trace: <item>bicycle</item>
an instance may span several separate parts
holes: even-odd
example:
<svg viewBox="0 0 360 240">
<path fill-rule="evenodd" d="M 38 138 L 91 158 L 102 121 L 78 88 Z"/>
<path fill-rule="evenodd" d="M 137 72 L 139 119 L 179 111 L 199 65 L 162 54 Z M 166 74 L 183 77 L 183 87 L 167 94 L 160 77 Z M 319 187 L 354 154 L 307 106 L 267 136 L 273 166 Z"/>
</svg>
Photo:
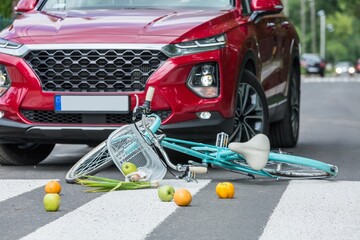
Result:
<svg viewBox="0 0 360 240">
<path fill-rule="evenodd" d="M 188 181 L 196 179 L 196 174 L 206 173 L 209 166 L 220 168 L 252 177 L 259 176 L 280 179 L 298 179 L 321 178 L 329 178 L 337 176 L 338 172 L 337 166 L 316 160 L 274 151 L 270 151 L 269 139 L 263 134 L 256 135 L 246 143 L 235 142 L 228 144 L 228 136 L 222 132 L 218 134 L 215 145 L 166 137 L 166 135 L 157 132 L 161 125 L 160 117 L 152 113 L 150 106 L 154 91 L 154 87 L 149 87 L 144 104 L 138 107 L 138 100 L 133 113 L 134 122 L 137 115 L 141 113 L 141 120 L 136 123 L 123 126 L 114 131 L 107 139 L 84 156 L 68 171 L 65 178 L 68 183 L 74 183 L 76 179 L 86 175 L 96 174 L 114 163 L 124 175 L 126 180 L 132 180 L 133 174 L 125 175 L 122 169 L 122 165 L 127 162 L 132 162 L 141 170 L 136 172 L 138 180 L 161 180 L 168 170 L 177 178 L 184 178 Z M 189 155 L 202 161 L 190 161 L 186 164 L 175 164 L 171 162 L 164 148 Z M 180 175 L 175 175 L 171 170 L 179 171 Z M 169 167 L 173 170 L 167 169 Z"/>
</svg>

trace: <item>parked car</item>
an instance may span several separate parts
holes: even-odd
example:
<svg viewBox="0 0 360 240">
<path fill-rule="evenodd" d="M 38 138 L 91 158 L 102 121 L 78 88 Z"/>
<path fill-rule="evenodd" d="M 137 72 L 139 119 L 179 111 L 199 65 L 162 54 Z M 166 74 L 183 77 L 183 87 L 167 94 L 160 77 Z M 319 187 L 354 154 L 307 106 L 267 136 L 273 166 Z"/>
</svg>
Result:
<svg viewBox="0 0 360 240">
<path fill-rule="evenodd" d="M 217 132 L 227 132 L 232 141 L 245 141 L 258 133 L 268 134 L 273 146 L 292 147 L 297 143 L 299 127 L 300 71 L 299 40 L 295 29 L 289 19 L 282 14 L 283 5 L 280 0 L 210 0 L 206 2 L 198 0 L 156 0 L 152 1 L 136 0 L 123 1 L 91 0 L 21 0 L 16 7 L 17 16 L 13 24 L 0 33 L 0 164 L 35 164 L 47 157 L 56 143 L 85 144 L 93 145 L 105 140 L 111 131 L 124 124 L 132 123 L 132 112 L 136 103 L 136 95 L 143 102 L 149 85 L 156 88 L 152 106 L 153 111 L 160 114 L 164 125 L 162 129 L 168 136 L 205 141 L 215 140 Z"/>
<path fill-rule="evenodd" d="M 352 62 L 350 61 L 343 61 L 336 63 L 334 67 L 335 68 L 335 72 L 337 76 L 342 75 L 348 75 L 352 76 L 354 75 L 356 71 L 354 66 Z"/>
<path fill-rule="evenodd" d="M 356 72 L 359 73 L 360 73 L 360 57 L 358 60 L 357 58 L 356 67 Z"/>
<path fill-rule="evenodd" d="M 322 59 L 318 54 L 310 53 L 306 53 L 301 56 L 301 66 L 305 69 L 307 74 L 317 74 L 321 76 L 322 77 L 324 77 L 326 64 L 325 60 Z"/>
</svg>

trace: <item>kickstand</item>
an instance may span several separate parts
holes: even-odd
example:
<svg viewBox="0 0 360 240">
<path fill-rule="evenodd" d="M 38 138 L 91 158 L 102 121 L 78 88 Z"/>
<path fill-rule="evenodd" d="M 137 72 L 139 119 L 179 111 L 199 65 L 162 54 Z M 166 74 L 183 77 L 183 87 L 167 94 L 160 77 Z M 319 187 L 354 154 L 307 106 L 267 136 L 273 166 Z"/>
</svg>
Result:
<svg viewBox="0 0 360 240">
<path fill-rule="evenodd" d="M 177 178 L 181 179 L 186 178 L 184 179 L 188 182 L 193 181 L 198 182 L 196 178 L 195 173 L 191 173 L 191 172 L 187 170 L 188 171 L 183 172 L 182 174 L 177 176 Z"/>
<path fill-rule="evenodd" d="M 246 174 L 253 179 L 255 179 L 255 176 L 252 174 Z"/>
</svg>

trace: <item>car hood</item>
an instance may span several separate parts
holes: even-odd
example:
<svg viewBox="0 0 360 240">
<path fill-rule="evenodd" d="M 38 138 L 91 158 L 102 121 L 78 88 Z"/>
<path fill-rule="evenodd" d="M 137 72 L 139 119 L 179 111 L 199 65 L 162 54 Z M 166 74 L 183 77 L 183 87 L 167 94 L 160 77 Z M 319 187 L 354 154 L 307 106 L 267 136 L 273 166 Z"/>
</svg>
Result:
<svg viewBox="0 0 360 240">
<path fill-rule="evenodd" d="M 193 39 L 206 37 L 218 34 L 227 30 L 235 24 L 232 11 L 210 11 L 198 10 L 180 11 L 176 12 L 167 10 L 127 10 L 113 10 L 71 11 L 64 13 L 53 13 L 35 12 L 19 15 L 12 25 L 1 33 L 0 37 L 20 43 L 30 43 L 34 44 L 39 43 L 139 43 L 143 42 L 160 43 L 169 43 L 175 41 L 189 40 Z"/>
</svg>

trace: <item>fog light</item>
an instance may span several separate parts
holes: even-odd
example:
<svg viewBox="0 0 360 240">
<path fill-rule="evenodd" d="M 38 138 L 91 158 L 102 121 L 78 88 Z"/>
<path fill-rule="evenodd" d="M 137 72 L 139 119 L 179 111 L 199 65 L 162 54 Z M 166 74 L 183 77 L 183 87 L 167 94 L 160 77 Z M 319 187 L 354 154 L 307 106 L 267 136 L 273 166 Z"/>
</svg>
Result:
<svg viewBox="0 0 360 240">
<path fill-rule="evenodd" d="M 211 113 L 209 112 L 200 112 L 198 115 L 200 119 L 206 120 L 211 118 Z"/>
<path fill-rule="evenodd" d="M 0 118 L 2 118 L 5 114 L 5 112 L 4 111 L 0 111 Z"/>
</svg>

